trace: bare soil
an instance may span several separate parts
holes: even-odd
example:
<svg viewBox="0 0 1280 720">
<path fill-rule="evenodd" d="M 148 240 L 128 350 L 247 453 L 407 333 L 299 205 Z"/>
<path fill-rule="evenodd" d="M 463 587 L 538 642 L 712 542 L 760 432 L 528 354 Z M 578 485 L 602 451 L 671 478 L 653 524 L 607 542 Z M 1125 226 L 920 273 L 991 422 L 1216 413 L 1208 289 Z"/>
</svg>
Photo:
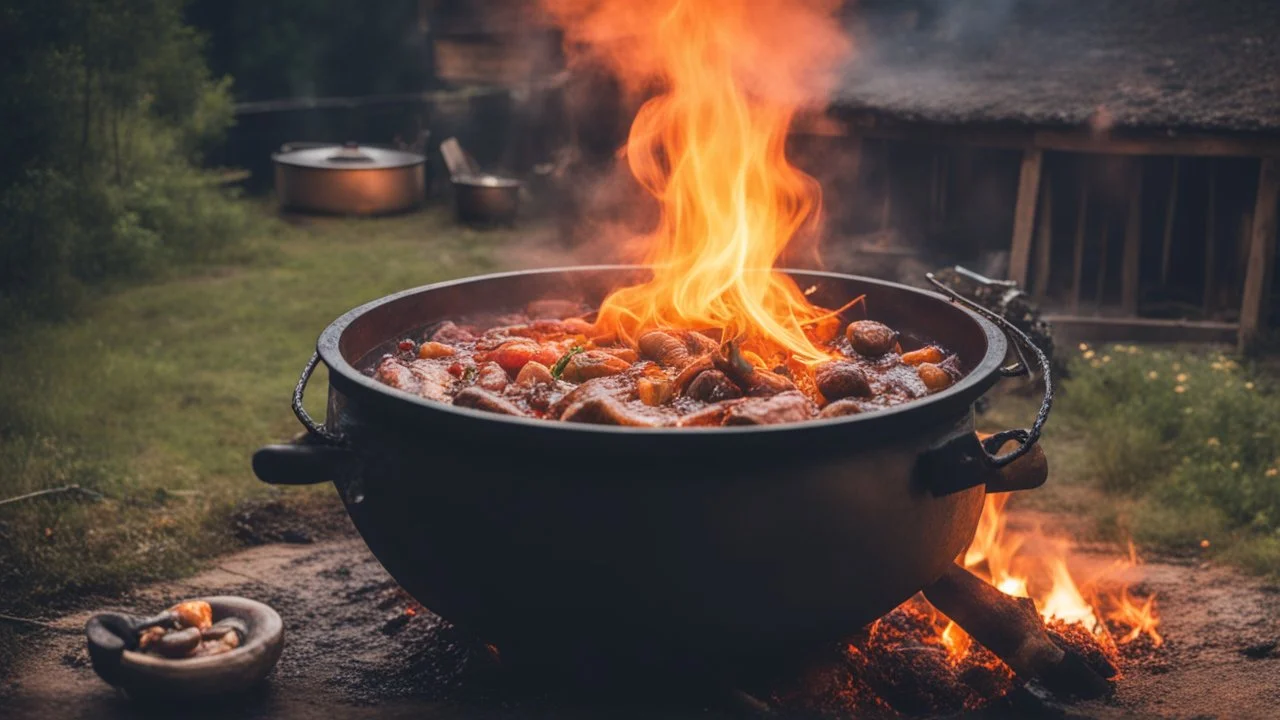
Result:
<svg viewBox="0 0 1280 720">
<path fill-rule="evenodd" d="M 511 681 L 497 670 L 489 653 L 447 623 L 421 609 L 397 587 L 357 537 L 347 536 L 306 544 L 271 542 L 225 557 L 197 577 L 140 588 L 104 608 L 146 613 L 193 596 L 233 593 L 261 600 L 277 608 L 286 622 L 286 651 L 266 683 L 251 695 L 182 707 L 152 707 L 130 700 L 97 679 L 90 665 L 80 631 L 91 610 L 71 613 L 26 636 L 27 649 L 11 676 L 0 681 L 0 714 L 8 718 L 109 718 L 180 714 L 185 717 L 235 718 L 416 718 L 652 716 L 740 716 L 760 711 L 751 699 L 722 692 L 673 700 L 632 694 L 572 702 Z M 1128 659 L 1113 697 L 1103 702 L 1036 705 L 1035 714 L 1063 717 L 1273 718 L 1280 703 L 1280 589 L 1226 567 L 1172 559 L 1149 562 L 1130 571 L 1138 590 L 1158 593 L 1166 645 Z M 1080 562 L 1105 565 L 1114 558 L 1114 549 L 1085 550 L 1079 556 Z M 1004 706 L 1002 712 L 1021 716 L 1030 712 L 1026 706 Z"/>
</svg>

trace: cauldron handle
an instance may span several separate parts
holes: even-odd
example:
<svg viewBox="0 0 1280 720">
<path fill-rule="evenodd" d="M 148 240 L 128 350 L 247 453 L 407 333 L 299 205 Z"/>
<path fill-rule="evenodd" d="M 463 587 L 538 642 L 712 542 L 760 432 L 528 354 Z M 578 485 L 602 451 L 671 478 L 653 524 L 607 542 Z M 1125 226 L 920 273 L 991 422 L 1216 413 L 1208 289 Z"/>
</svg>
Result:
<svg viewBox="0 0 1280 720">
<path fill-rule="evenodd" d="M 1034 356 L 1040 372 L 1044 386 L 1042 402 L 1030 428 L 1000 431 L 982 440 L 982 453 L 987 464 L 995 470 L 1003 468 L 1029 452 L 1038 440 L 1050 413 L 1054 395 L 1054 390 L 1050 362 L 1044 352 L 1020 329 L 1002 316 L 962 296 L 941 282 L 931 273 L 927 273 L 926 278 L 951 298 L 952 302 L 961 304 L 995 324 L 1004 332 L 1012 347 L 1019 357 L 1020 362 L 1000 368 L 1000 373 L 1007 378 L 1032 374 L 1032 367 L 1027 361 L 1026 351 Z M 1011 451 L 1000 453 L 1001 449 L 1010 439 L 1018 444 Z"/>
<path fill-rule="evenodd" d="M 310 416 L 303 406 L 303 398 L 306 387 L 320 359 L 316 352 L 304 368 L 293 393 L 292 410 L 307 430 L 290 443 L 264 446 L 254 453 L 252 463 L 255 475 L 265 483 L 280 485 L 304 485 L 333 481 L 349 502 L 358 502 L 364 498 L 358 481 L 360 466 L 358 458 L 341 434 L 329 430 Z"/>
</svg>

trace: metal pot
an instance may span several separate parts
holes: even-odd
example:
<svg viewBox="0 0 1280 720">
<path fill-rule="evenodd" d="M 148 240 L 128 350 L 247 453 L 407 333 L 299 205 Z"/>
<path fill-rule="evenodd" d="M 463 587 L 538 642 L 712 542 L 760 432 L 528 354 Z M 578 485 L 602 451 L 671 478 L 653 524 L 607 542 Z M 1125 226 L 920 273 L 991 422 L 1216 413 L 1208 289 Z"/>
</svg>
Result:
<svg viewBox="0 0 1280 720">
<path fill-rule="evenodd" d="M 414 153 L 349 143 L 342 145 L 323 145 L 304 147 L 286 146 L 272 156 L 275 166 L 275 187 L 282 207 L 289 211 L 349 215 L 376 215 L 407 211 L 422 205 L 425 195 L 425 157 Z"/>
<path fill-rule="evenodd" d="M 457 215 L 461 222 L 476 224 L 498 224 L 513 225 L 517 215 L 522 184 L 519 180 L 486 174 L 458 175 L 452 178 Z"/>
<path fill-rule="evenodd" d="M 517 272 L 437 284 L 382 298 L 344 314 L 325 330 L 295 392 L 293 409 L 310 432 L 304 444 L 263 447 L 253 458 L 257 477 L 274 484 L 334 483 L 363 539 L 397 582 L 429 608 L 498 647 L 505 659 L 526 657 L 551 668 L 599 662 L 685 669 L 734 668 L 768 657 L 789 657 L 846 637 L 937 579 L 972 538 L 986 493 L 1022 489 L 1043 483 L 1043 473 L 1014 473 L 1008 463 L 1030 450 L 1048 413 L 1049 395 L 1032 430 L 1006 431 L 981 444 L 974 433 L 972 404 L 1001 377 L 1022 369 L 1003 366 L 1008 341 L 995 324 L 939 295 L 873 279 L 817 272 L 789 272 L 819 305 L 834 307 L 864 293 L 873 316 L 904 332 L 904 344 L 927 339 L 959 353 L 967 375 L 947 390 L 891 409 L 836 419 L 763 427 L 652 429 L 622 428 L 508 417 L 432 402 L 384 386 L 361 370 L 403 338 L 434 323 L 474 313 L 510 311 L 538 298 L 580 299 L 595 304 L 608 290 L 644 277 L 642 269 L 611 266 Z M 328 417 L 318 425 L 301 406 L 302 391 L 319 360 L 329 368 Z M 1010 437 L 1020 442 L 1017 453 L 991 456 Z"/>
</svg>

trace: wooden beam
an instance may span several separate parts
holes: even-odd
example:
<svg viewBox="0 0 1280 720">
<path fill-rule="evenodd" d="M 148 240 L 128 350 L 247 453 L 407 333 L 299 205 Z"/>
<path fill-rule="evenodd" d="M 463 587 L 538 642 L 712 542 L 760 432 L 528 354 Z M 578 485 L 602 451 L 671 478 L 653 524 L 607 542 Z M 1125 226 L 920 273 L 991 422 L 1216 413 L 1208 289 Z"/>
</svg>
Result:
<svg viewBox="0 0 1280 720">
<path fill-rule="evenodd" d="M 1161 285 L 1167 285 L 1170 272 L 1173 234 L 1178 195 L 1180 159 L 1174 157 L 1166 210 L 1162 248 L 1161 271 Z"/>
<path fill-rule="evenodd" d="M 1009 264 L 1009 278 L 1025 288 L 1027 283 L 1027 275 L 1042 167 L 1043 153 L 1037 149 L 1027 149 L 1023 155 L 1020 172 L 1017 198 L 1015 208 L 1013 233 Z"/>
<path fill-rule="evenodd" d="M 1033 285 L 1035 297 L 1040 300 L 1046 296 L 1050 279 L 1052 255 L 1052 176 L 1046 175 L 1043 182 L 1036 246 L 1036 273 Z"/>
<path fill-rule="evenodd" d="M 1216 164 L 1211 160 L 1209 161 L 1206 218 L 1206 236 L 1204 266 L 1204 283 L 1203 310 L 1206 317 L 1211 317 L 1215 308 L 1216 281 L 1217 277 L 1216 262 Z"/>
<path fill-rule="evenodd" d="M 991 123 L 951 124 L 897 120 L 864 111 L 845 111 L 835 108 L 833 114 L 871 138 L 903 140 L 934 144 L 962 144 L 980 147 L 1024 150 L 1030 148 L 1061 152 L 1140 156 L 1151 155 L 1191 157 L 1245 157 L 1280 156 L 1280 141 L 1273 136 L 1217 135 L 1163 131 L 1120 130 L 1107 134 L 1099 134 L 1086 130 L 1032 130 L 1004 127 Z"/>
<path fill-rule="evenodd" d="M 1082 342 L 1157 342 L 1162 343 L 1193 342 L 1231 344 L 1235 342 L 1240 328 L 1236 323 L 1128 317 L 1130 318 L 1049 314 L 1042 318 L 1053 326 L 1055 343 L 1063 347 L 1070 347 Z"/>
<path fill-rule="evenodd" d="M 1121 303 L 1123 312 L 1129 315 L 1137 315 L 1140 287 L 1141 241 L 1142 229 L 1141 224 L 1142 204 L 1141 200 L 1143 167 L 1140 159 L 1133 162 L 1135 171 L 1131 182 L 1123 250 Z"/>
<path fill-rule="evenodd" d="M 1078 208 L 1074 246 L 1071 307 L 1072 314 L 1079 312 L 1080 301 L 1082 290 L 1082 281 L 1083 261 L 1089 199 L 1087 182 L 1082 176 L 1080 182 Z"/>
<path fill-rule="evenodd" d="M 1280 159 L 1268 157 L 1262 160 L 1259 176 L 1258 187 L 1249 246 L 1249 257 L 1241 311 L 1239 344 L 1241 349 L 1246 351 L 1252 349 L 1261 333 L 1267 326 L 1273 265 L 1275 261 L 1277 222 L 1277 201 L 1280 197 Z"/>
</svg>

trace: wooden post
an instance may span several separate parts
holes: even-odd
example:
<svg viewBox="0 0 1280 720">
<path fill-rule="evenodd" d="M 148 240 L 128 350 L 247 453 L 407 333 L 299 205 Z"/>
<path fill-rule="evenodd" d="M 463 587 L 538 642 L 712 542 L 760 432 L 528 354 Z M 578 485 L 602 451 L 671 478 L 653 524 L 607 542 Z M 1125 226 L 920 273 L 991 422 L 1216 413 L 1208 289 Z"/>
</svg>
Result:
<svg viewBox="0 0 1280 720">
<path fill-rule="evenodd" d="M 1161 273 L 1161 285 L 1167 285 L 1170 271 L 1174 222 L 1176 218 L 1176 209 L 1178 197 L 1178 191 L 1180 162 L 1180 158 L 1174 158 L 1169 192 L 1166 210 L 1162 250 Z"/>
<path fill-rule="evenodd" d="M 1261 165 L 1249 247 L 1249 256 L 1240 317 L 1240 347 L 1242 351 L 1251 350 L 1267 324 L 1270 299 L 1270 288 L 1273 264 L 1275 260 L 1277 223 L 1277 200 L 1280 196 L 1280 158 L 1263 158 Z"/>
<path fill-rule="evenodd" d="M 1050 279 L 1052 252 L 1052 176 L 1045 175 L 1044 179 L 1036 244 L 1037 259 L 1035 280 L 1033 284 L 1036 299 L 1042 299 L 1046 296 Z"/>
<path fill-rule="evenodd" d="M 892 211 L 892 182 L 889 144 L 887 140 L 882 143 L 884 150 L 882 170 L 884 174 L 884 192 L 880 216 L 880 230 L 885 232 L 889 227 Z"/>
<path fill-rule="evenodd" d="M 1015 208 L 1014 224 L 1009 266 L 1009 278 L 1025 288 L 1027 281 L 1027 275 L 1040 181 L 1043 156 L 1043 151 L 1037 148 L 1029 148 L 1024 151 L 1021 165 L 1017 198 Z"/>
<path fill-rule="evenodd" d="M 1088 194 L 1087 181 L 1081 176 L 1080 185 L 1076 231 L 1074 242 L 1073 273 L 1071 307 L 1072 314 L 1079 314 L 1080 301 L 1082 290 L 1082 277 L 1088 206 Z"/>
<path fill-rule="evenodd" d="M 1105 297 L 1105 288 L 1109 251 L 1109 235 L 1111 220 L 1108 213 L 1104 211 L 1102 218 L 1101 236 L 1099 252 L 1099 264 L 1097 272 L 1097 285 L 1095 293 L 1095 315 L 1100 313 Z"/>
<path fill-rule="evenodd" d="M 1140 288 L 1141 236 L 1141 206 L 1142 166 L 1140 158 L 1134 162 L 1136 171 L 1131 181 L 1122 265 L 1122 286 L 1121 299 L 1123 312 L 1131 316 L 1137 314 Z"/>
<path fill-rule="evenodd" d="M 1208 185 L 1208 193 L 1206 213 L 1206 239 L 1204 263 L 1204 283 L 1203 310 L 1206 317 L 1211 317 L 1214 309 L 1214 301 L 1216 289 L 1216 212 L 1216 166 L 1211 158 L 1209 162 Z"/>
</svg>

